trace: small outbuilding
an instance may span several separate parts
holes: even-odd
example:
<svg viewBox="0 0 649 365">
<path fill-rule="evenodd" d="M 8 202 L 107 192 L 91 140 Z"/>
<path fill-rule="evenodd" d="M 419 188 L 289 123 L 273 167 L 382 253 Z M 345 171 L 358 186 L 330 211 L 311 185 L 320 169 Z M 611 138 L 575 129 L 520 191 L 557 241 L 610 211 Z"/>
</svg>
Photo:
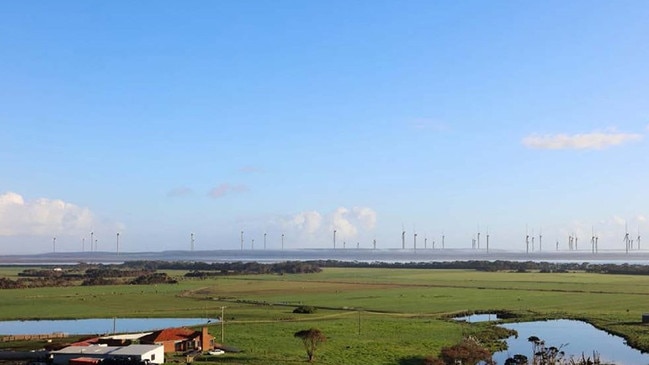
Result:
<svg viewBox="0 0 649 365">
<path fill-rule="evenodd" d="M 164 364 L 164 348 L 160 345 L 139 345 L 119 346 L 91 345 L 89 346 L 69 346 L 59 350 L 50 352 L 51 359 L 53 365 L 68 365 L 68 364 L 82 361 L 86 363 L 92 362 L 92 359 L 103 360 L 111 359 L 120 360 L 129 360 L 133 362 L 148 362 L 154 364 Z"/>
</svg>

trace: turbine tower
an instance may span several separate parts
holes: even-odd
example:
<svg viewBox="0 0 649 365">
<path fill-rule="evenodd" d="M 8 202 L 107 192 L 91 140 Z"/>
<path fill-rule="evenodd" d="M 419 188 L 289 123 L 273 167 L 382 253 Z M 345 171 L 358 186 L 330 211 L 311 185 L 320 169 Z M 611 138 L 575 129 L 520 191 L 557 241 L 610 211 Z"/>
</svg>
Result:
<svg viewBox="0 0 649 365">
<path fill-rule="evenodd" d="M 336 248 L 336 232 L 337 232 L 334 228 L 333 233 L 333 247 L 335 251 Z"/>
<path fill-rule="evenodd" d="M 489 241 L 490 237 L 488 228 L 487 226 L 486 233 L 486 250 L 488 254 L 489 252 Z"/>
<path fill-rule="evenodd" d="M 244 237 L 244 232 L 243 229 L 240 233 L 240 247 L 242 251 L 244 248 L 244 240 L 243 235 Z"/>
<path fill-rule="evenodd" d="M 266 238 L 267 234 L 265 232 L 263 236 L 264 238 L 264 242 L 263 240 L 264 244 L 264 250 L 266 250 Z"/>
<path fill-rule="evenodd" d="M 413 245 L 415 252 L 417 249 L 417 233 L 414 233 L 414 242 L 413 240 L 414 247 Z"/>
<path fill-rule="evenodd" d="M 641 237 L 640 232 L 640 228 L 638 227 L 637 244 L 637 249 L 640 250 L 640 243 Z"/>
<path fill-rule="evenodd" d="M 535 238 L 532 234 L 531 241 L 531 250 L 534 251 L 535 251 Z"/>
<path fill-rule="evenodd" d="M 625 246 L 625 251 L 628 255 L 629 251 L 630 237 L 629 238 L 628 227 L 626 223 L 625 224 L 625 234 L 624 238 Z"/>
<path fill-rule="evenodd" d="M 190 250 L 193 251 L 194 251 L 194 233 L 190 233 Z"/>
<path fill-rule="evenodd" d="M 539 252 L 543 251 L 542 250 L 542 236 L 543 238 L 542 232 L 542 228 L 540 228 L 539 233 Z"/>
<path fill-rule="evenodd" d="M 281 248 L 283 252 L 284 249 L 284 239 L 285 235 L 286 234 L 282 233 L 281 238 Z"/>
<path fill-rule="evenodd" d="M 53 237 L 53 251 L 55 254 L 56 250 L 56 237 Z"/>
<path fill-rule="evenodd" d="M 594 255 L 595 252 L 595 238 L 594 227 L 592 227 L 591 232 L 591 250 Z"/>
<path fill-rule="evenodd" d="M 91 248 L 90 250 L 91 252 L 94 251 L 93 245 L 95 241 L 93 237 L 94 236 L 94 232 L 91 231 L 90 236 L 90 240 Z"/>
<path fill-rule="evenodd" d="M 119 254 L 119 238 L 120 234 L 118 231 L 116 234 L 116 253 Z"/>
<path fill-rule="evenodd" d="M 405 236 L 406 232 L 403 228 L 402 226 L 402 250 L 405 250 Z"/>
</svg>

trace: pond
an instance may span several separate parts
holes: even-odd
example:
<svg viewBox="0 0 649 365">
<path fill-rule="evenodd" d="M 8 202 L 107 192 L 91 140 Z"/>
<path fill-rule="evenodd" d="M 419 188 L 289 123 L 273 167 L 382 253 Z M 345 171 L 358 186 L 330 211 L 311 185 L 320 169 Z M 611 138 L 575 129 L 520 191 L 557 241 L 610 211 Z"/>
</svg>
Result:
<svg viewBox="0 0 649 365">
<path fill-rule="evenodd" d="M 501 326 L 518 331 L 517 338 L 512 337 L 507 340 L 508 350 L 493 354 L 497 364 L 504 364 L 506 359 L 516 354 L 522 354 L 531 359 L 532 355 L 532 344 L 528 340 L 530 336 L 535 336 L 544 341 L 546 347 L 555 346 L 566 353 L 565 358 L 586 356 L 593 358 L 593 351 L 598 352 L 601 362 L 606 363 L 636 365 L 649 364 L 649 354 L 644 354 L 638 350 L 632 348 L 626 344 L 623 338 L 609 334 L 585 322 L 572 320 L 552 320 L 544 321 L 505 324 Z"/>
<path fill-rule="evenodd" d="M 217 319 L 197 318 L 96 318 L 92 319 L 66 320 L 48 320 L 0 321 L 0 334 L 5 335 L 46 334 L 60 332 L 68 334 L 105 334 L 112 333 L 141 332 L 166 328 L 171 327 L 194 326 L 218 321 Z"/>
<path fill-rule="evenodd" d="M 469 323 L 483 322 L 496 321 L 499 319 L 497 314 L 491 313 L 487 314 L 475 314 L 467 316 L 452 318 L 455 320 L 460 321 L 471 322 Z"/>
</svg>

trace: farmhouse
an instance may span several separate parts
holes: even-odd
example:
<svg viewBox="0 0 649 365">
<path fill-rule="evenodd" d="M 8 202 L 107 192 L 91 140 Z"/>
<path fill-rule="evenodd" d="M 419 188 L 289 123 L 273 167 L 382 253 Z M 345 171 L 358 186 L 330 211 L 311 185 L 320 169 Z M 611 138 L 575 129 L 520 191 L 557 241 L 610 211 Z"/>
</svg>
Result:
<svg viewBox="0 0 649 365">
<path fill-rule="evenodd" d="M 76 363 L 80 362 L 83 357 L 83 362 L 87 363 L 94 359 L 102 360 L 111 359 L 136 362 L 148 362 L 154 364 L 164 364 L 164 353 L 163 346 L 159 345 L 140 345 L 118 346 L 91 345 L 89 346 L 69 346 L 59 350 L 50 352 L 51 359 L 53 365 L 67 365 L 71 362 Z"/>
<path fill-rule="evenodd" d="M 170 328 L 157 331 L 140 338 L 140 343 L 145 344 L 152 344 L 164 346 L 164 353 L 175 352 L 181 352 L 195 350 L 207 351 L 214 348 L 214 337 L 209 335 L 207 327 L 203 327 L 201 331 L 197 331 L 187 328 Z"/>
</svg>

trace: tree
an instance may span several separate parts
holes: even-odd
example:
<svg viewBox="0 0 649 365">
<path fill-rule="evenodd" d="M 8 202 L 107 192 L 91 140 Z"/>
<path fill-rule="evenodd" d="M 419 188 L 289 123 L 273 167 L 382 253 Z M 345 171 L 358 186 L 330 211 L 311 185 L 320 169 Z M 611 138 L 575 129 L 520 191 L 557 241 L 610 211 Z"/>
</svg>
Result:
<svg viewBox="0 0 649 365">
<path fill-rule="evenodd" d="M 478 364 L 481 360 L 489 364 L 492 363 L 492 357 L 490 351 L 482 346 L 477 340 L 471 337 L 463 339 L 461 342 L 453 346 L 442 348 L 441 355 L 442 360 L 447 364 L 455 364 L 460 363 L 466 365 L 473 365 Z"/>
<path fill-rule="evenodd" d="M 308 357 L 308 361 L 311 362 L 313 361 L 315 353 L 317 349 L 320 344 L 326 341 L 326 337 L 320 330 L 315 328 L 310 328 L 312 329 L 298 331 L 294 335 L 294 337 L 301 339 L 304 345 Z"/>
</svg>

